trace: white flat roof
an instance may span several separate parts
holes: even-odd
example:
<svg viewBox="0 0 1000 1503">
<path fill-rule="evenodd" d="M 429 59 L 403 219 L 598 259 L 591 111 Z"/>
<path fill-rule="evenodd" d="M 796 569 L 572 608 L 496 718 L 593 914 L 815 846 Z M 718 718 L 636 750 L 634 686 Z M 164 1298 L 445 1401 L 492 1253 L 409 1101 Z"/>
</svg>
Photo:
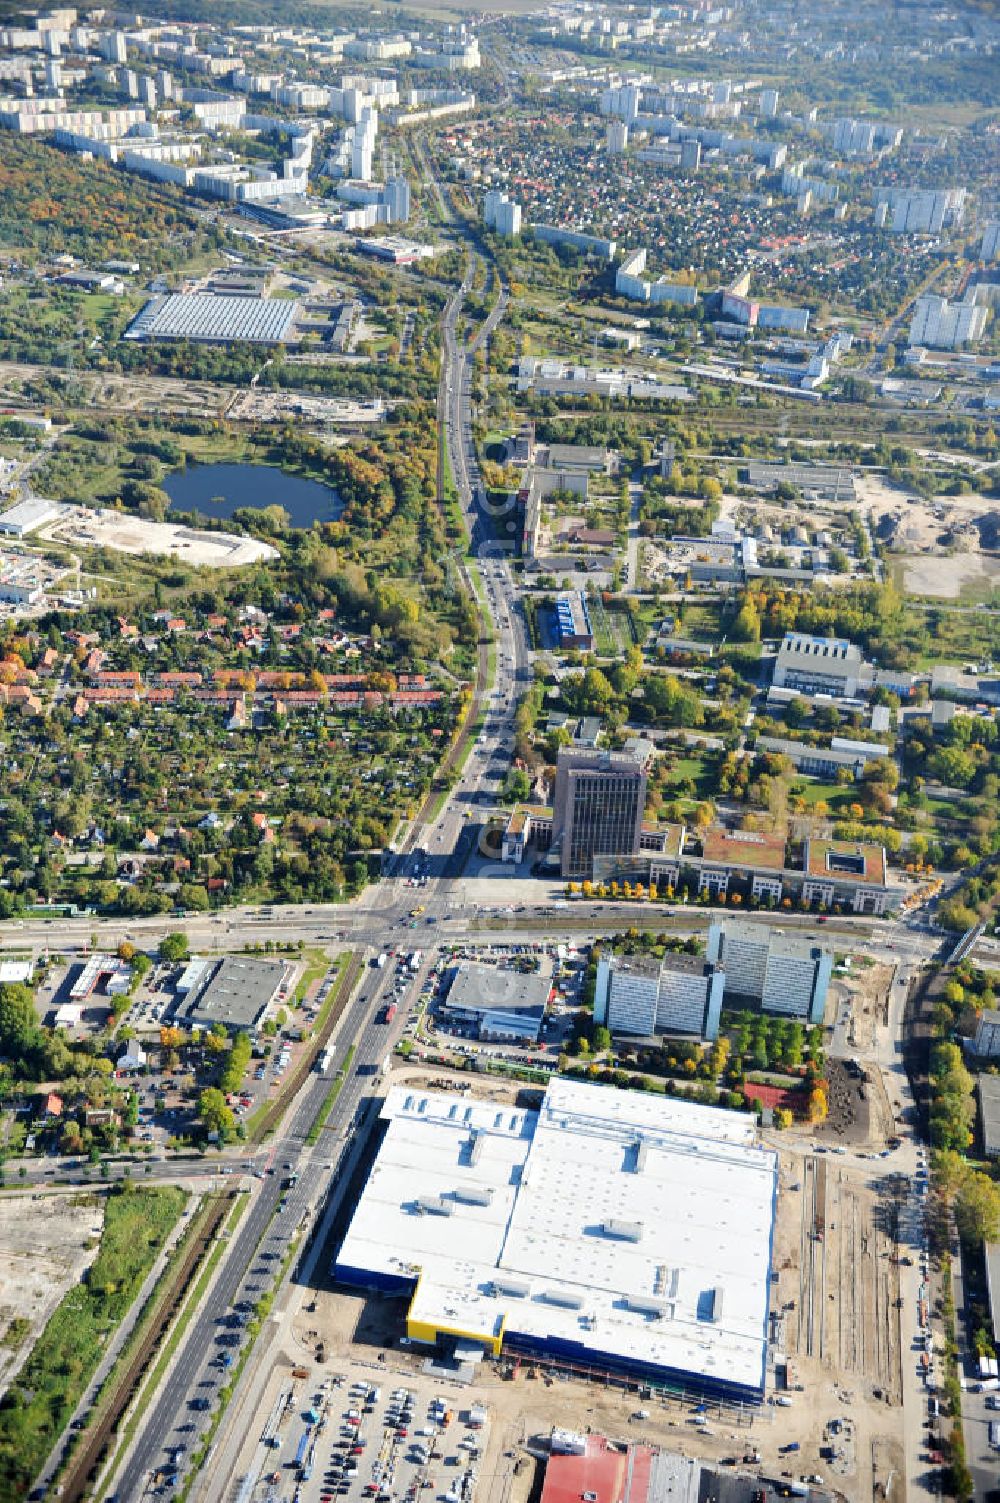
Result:
<svg viewBox="0 0 1000 1503">
<path fill-rule="evenodd" d="M 216 295 L 204 293 L 173 293 L 154 297 L 148 302 L 129 328 L 127 338 L 175 338 L 214 341 L 241 341 L 254 343 L 277 344 L 288 340 L 299 304 L 293 299 Z"/>
<path fill-rule="evenodd" d="M 36 530 L 54 517 L 61 515 L 62 503 L 38 497 L 29 497 L 17 503 L 0 515 L 0 530 L 5 531 L 28 532 Z"/>
<path fill-rule="evenodd" d="M 646 1094 L 557 1078 L 548 1085 L 540 1113 L 514 1111 L 460 1097 L 395 1088 L 382 1107 L 387 1134 L 339 1254 L 340 1267 L 375 1275 L 419 1277 L 409 1321 L 467 1336 L 523 1335 L 538 1342 L 552 1337 L 577 1346 L 594 1360 L 623 1359 L 759 1391 L 763 1384 L 777 1155 L 754 1145 L 754 1123 L 744 1115 Z"/>
</svg>

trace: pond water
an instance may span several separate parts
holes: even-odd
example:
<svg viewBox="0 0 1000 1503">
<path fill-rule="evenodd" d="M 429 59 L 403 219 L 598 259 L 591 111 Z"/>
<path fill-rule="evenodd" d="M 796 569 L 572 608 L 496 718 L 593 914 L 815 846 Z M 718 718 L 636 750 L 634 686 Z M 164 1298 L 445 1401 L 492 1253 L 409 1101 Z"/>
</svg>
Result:
<svg viewBox="0 0 1000 1503">
<path fill-rule="evenodd" d="M 334 521 L 341 515 L 343 507 L 337 491 L 319 482 L 288 474 L 276 467 L 239 463 L 217 463 L 202 465 L 195 464 L 167 475 L 162 487 L 177 510 L 196 511 L 206 518 L 229 519 L 237 509 L 247 507 L 262 509 L 275 504 L 281 505 L 288 514 L 293 527 L 308 528 L 315 521 Z"/>
</svg>

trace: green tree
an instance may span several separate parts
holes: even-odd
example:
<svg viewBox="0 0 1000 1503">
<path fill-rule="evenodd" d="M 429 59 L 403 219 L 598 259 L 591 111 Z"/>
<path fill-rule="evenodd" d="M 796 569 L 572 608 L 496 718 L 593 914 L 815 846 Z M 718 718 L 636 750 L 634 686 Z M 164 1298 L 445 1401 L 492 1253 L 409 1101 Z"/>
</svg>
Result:
<svg viewBox="0 0 1000 1503">
<path fill-rule="evenodd" d="M 222 1091 L 214 1087 L 208 1087 L 202 1091 L 199 1100 L 199 1117 L 208 1133 L 216 1133 L 222 1141 L 228 1140 L 233 1134 L 235 1127 L 235 1117 L 227 1105 Z"/>
<path fill-rule="evenodd" d="M 162 960 L 170 962 L 177 962 L 187 959 L 189 955 L 189 944 L 187 935 L 179 931 L 175 931 L 164 936 L 159 945 L 159 955 Z"/>
<path fill-rule="evenodd" d="M 956 1195 L 954 1209 L 955 1221 L 963 1242 L 978 1246 L 990 1241 L 995 1241 L 1000 1233 L 1000 1189 L 985 1173 L 970 1170 L 964 1177 Z"/>
<path fill-rule="evenodd" d="M 752 643 L 760 642 L 761 636 L 761 619 L 758 611 L 752 600 L 746 599 L 734 622 L 730 633 L 731 639 L 737 642 Z"/>
</svg>

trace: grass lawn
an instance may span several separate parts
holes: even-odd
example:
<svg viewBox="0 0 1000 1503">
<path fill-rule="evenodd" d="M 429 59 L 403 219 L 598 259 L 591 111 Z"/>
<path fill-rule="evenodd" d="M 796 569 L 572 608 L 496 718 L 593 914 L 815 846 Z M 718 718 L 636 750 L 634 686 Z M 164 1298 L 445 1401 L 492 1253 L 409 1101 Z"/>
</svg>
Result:
<svg viewBox="0 0 1000 1503">
<path fill-rule="evenodd" d="M 596 654 L 605 657 L 616 657 L 618 653 L 618 641 L 608 614 L 599 598 L 595 596 L 588 600 L 588 608 L 594 633 L 594 643 Z"/>
<path fill-rule="evenodd" d="M 855 795 L 852 788 L 810 779 L 797 780 L 790 785 L 790 793 L 794 796 L 800 797 L 810 806 L 820 802 L 826 802 L 832 811 L 845 810 L 854 799 Z"/>
<path fill-rule="evenodd" d="M 688 778 L 695 784 L 695 799 L 716 797 L 717 793 L 717 781 L 716 777 L 717 759 L 713 756 L 699 756 L 695 754 L 690 754 L 679 757 L 671 763 L 668 779 L 664 787 L 664 796 L 673 797 L 672 790 Z"/>
<path fill-rule="evenodd" d="M 143 1281 L 182 1210 L 187 1197 L 181 1189 L 164 1186 L 121 1185 L 109 1194 L 98 1254 L 86 1280 L 69 1291 L 54 1311 L 23 1369 L 7 1393 L 0 1414 L 0 1503 L 11 1503 L 24 1498 L 59 1434 L 64 1428 L 98 1362 L 104 1345 L 127 1313 Z"/>
<path fill-rule="evenodd" d="M 685 603 L 682 616 L 676 626 L 675 635 L 691 640 L 702 642 L 716 642 L 721 636 L 721 612 L 719 606 L 710 602 L 702 603 Z"/>
<path fill-rule="evenodd" d="M 317 1143 L 349 1073 L 355 1052 L 355 1046 L 353 1042 L 348 1048 L 337 1076 L 333 1082 L 329 1091 L 306 1136 L 305 1142 L 310 1145 Z"/>
</svg>

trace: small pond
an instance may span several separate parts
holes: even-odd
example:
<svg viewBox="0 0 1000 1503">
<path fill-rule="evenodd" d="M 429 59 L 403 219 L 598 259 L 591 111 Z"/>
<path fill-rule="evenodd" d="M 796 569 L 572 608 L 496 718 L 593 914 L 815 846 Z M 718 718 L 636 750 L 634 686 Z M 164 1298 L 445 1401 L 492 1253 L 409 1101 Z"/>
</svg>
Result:
<svg viewBox="0 0 1000 1503">
<path fill-rule="evenodd" d="M 214 463 L 202 465 L 195 464 L 169 474 L 163 482 L 163 488 L 177 510 L 198 512 L 206 518 L 228 519 L 238 509 L 247 507 L 263 509 L 276 503 L 284 508 L 293 527 L 308 528 L 316 521 L 336 521 L 344 508 L 336 490 L 319 482 L 286 473 L 277 467 L 240 463 Z"/>
</svg>

